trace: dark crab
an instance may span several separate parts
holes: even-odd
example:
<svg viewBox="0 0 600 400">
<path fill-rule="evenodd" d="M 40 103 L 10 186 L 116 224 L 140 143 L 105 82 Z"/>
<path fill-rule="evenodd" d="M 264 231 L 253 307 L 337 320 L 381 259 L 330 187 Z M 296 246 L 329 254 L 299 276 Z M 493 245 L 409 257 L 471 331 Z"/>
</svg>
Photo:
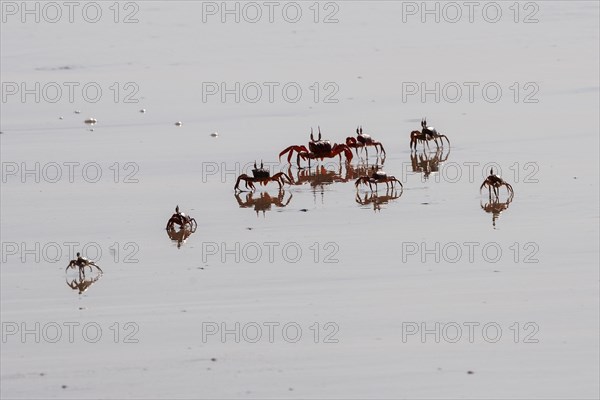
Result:
<svg viewBox="0 0 600 400">
<path fill-rule="evenodd" d="M 388 176 L 387 173 L 377 167 L 376 166 L 373 172 L 370 176 L 365 176 L 359 177 L 355 183 L 357 190 L 360 184 L 368 184 L 372 192 L 373 190 L 372 185 L 375 185 L 375 191 L 377 191 L 377 185 L 380 183 L 385 183 L 388 190 L 390 186 L 393 188 L 396 182 L 400 185 L 401 191 L 403 190 L 403 185 L 398 179 L 393 176 Z"/>
<path fill-rule="evenodd" d="M 65 274 L 69 268 L 73 269 L 78 268 L 80 280 L 85 278 L 85 268 L 88 267 L 90 268 L 90 272 L 93 271 L 92 266 L 96 268 L 100 274 L 103 274 L 103 270 L 94 262 L 84 257 L 81 257 L 79 251 L 76 255 L 78 259 L 71 260 L 67 267 L 65 268 Z"/>
<path fill-rule="evenodd" d="M 179 207 L 177 205 L 174 213 L 168 221 L 166 228 L 168 230 L 172 230 L 174 227 L 174 225 L 178 225 L 182 228 L 184 228 L 188 225 L 192 233 L 197 229 L 197 223 L 195 219 L 179 211 Z"/>
<path fill-rule="evenodd" d="M 291 178 L 283 172 L 279 172 L 271 177 L 270 172 L 268 168 L 264 168 L 262 160 L 261 162 L 260 168 L 257 167 L 256 162 L 254 164 L 254 169 L 252 170 L 253 176 L 251 177 L 246 174 L 243 174 L 238 177 L 234 189 L 236 191 L 242 191 L 239 188 L 240 182 L 243 180 L 247 189 L 251 189 L 253 191 L 256 189 L 253 183 L 258 183 L 262 185 L 266 185 L 270 182 L 274 182 L 278 183 L 280 191 L 285 183 L 291 184 L 292 182 Z"/>
<path fill-rule="evenodd" d="M 433 139 L 438 150 L 440 146 L 437 141 L 439 138 L 442 148 L 443 146 L 443 139 L 445 138 L 450 147 L 450 142 L 446 135 L 440 134 L 435 128 L 431 126 L 427 126 L 427 122 L 426 119 L 422 119 L 421 123 L 422 129 L 421 131 L 412 131 L 410 135 L 411 140 L 410 143 L 410 148 L 416 150 L 417 144 L 422 143 L 424 148 L 426 144 L 429 150 L 429 146 L 428 142 Z"/>
<path fill-rule="evenodd" d="M 307 160 L 310 168 L 310 159 L 318 159 L 322 161 L 326 158 L 332 158 L 339 156 L 341 161 L 342 152 L 346 157 L 347 161 L 352 161 L 353 156 L 351 151 L 347 144 L 333 144 L 328 140 L 323 140 L 319 126 L 318 140 L 314 139 L 313 131 L 311 127 L 310 141 L 308 145 L 308 149 L 303 145 L 291 145 L 279 153 L 279 160 L 284 154 L 289 153 L 287 159 L 288 163 L 291 163 L 291 158 L 294 152 L 297 152 L 297 165 L 300 169 L 300 158 Z"/>
<path fill-rule="evenodd" d="M 511 202 L 514 196 L 514 191 L 511 185 L 498 176 L 494 174 L 492 167 L 490 170 L 490 174 L 485 180 L 480 187 L 480 194 L 483 187 L 488 187 L 489 191 L 489 198 L 492 199 L 492 189 L 496 199 L 499 199 L 499 192 L 501 187 L 504 186 L 507 188 L 508 196 L 509 194 L 508 201 Z"/>
<path fill-rule="evenodd" d="M 368 147 L 371 146 L 375 147 L 376 154 L 379 154 L 379 149 L 385 157 L 385 150 L 381 142 L 376 141 L 369 135 L 363 133 L 362 126 L 361 126 L 356 129 L 357 137 L 346 137 L 346 145 L 350 148 L 354 148 L 358 157 L 358 148 L 364 148 L 368 158 Z"/>
</svg>

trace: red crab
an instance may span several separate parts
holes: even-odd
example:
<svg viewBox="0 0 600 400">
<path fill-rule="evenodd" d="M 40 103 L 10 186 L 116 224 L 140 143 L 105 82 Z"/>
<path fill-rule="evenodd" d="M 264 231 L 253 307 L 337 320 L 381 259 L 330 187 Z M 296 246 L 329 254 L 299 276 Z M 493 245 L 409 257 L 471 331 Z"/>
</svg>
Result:
<svg viewBox="0 0 600 400">
<path fill-rule="evenodd" d="M 300 158 L 307 160 L 310 168 L 310 159 L 320 159 L 321 161 L 325 158 L 332 158 L 339 156 L 341 162 L 341 155 L 343 152 L 346 157 L 347 161 L 352 161 L 353 156 L 351 151 L 347 144 L 333 144 L 333 146 L 329 140 L 322 140 L 321 137 L 320 127 L 319 126 L 318 140 L 314 139 L 312 127 L 311 130 L 309 146 L 308 150 L 304 145 L 293 145 L 286 148 L 279 154 L 279 158 L 289 152 L 287 159 L 289 164 L 294 151 L 297 151 L 297 165 L 300 169 Z"/>
<path fill-rule="evenodd" d="M 346 145 L 351 148 L 354 148 L 358 157 L 358 148 L 364 148 L 368 158 L 368 146 L 374 146 L 377 154 L 379 154 L 379 148 L 384 156 L 386 153 L 381 142 L 375 141 L 371 136 L 367 134 L 363 134 L 362 125 L 356 129 L 357 137 L 346 137 Z"/>
</svg>

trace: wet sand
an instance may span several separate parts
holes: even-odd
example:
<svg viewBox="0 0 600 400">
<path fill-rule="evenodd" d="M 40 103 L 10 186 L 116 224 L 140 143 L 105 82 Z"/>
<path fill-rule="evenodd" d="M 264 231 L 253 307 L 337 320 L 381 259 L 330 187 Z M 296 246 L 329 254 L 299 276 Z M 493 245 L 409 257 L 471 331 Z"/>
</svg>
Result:
<svg viewBox="0 0 600 400">
<path fill-rule="evenodd" d="M 8 98 L 2 105 L 0 145 L 3 167 L 60 164 L 62 177 L 53 183 L 51 166 L 37 178 L 22 171 L 3 177 L 1 198 L 3 255 L 0 286 L 3 330 L 1 392 L 5 398 L 268 398 L 598 398 L 598 175 L 598 5 L 592 2 L 541 2 L 536 24 L 514 24 L 509 13 L 499 22 L 421 23 L 417 16 L 402 24 L 402 5 L 390 2 L 341 2 L 336 24 L 313 24 L 307 2 L 300 23 L 221 23 L 217 16 L 202 24 L 200 3 L 140 3 L 139 24 L 113 24 L 108 17 L 99 23 L 20 24 L 9 21 L 2 26 L 2 82 L 98 82 L 104 93 L 96 104 L 75 95 L 75 102 Z M 284 158 L 277 164 L 277 154 L 291 144 L 308 144 L 310 128 L 320 126 L 324 137 L 338 143 L 353 135 L 358 124 L 386 147 L 385 171 L 403 181 L 403 195 L 379 206 L 357 203 L 353 176 L 335 160 L 324 164 L 333 183 L 292 185 L 269 210 L 255 212 L 246 193 L 234 196 L 235 177 L 262 159 L 275 171 L 289 171 Z M 304 94 L 298 103 L 286 102 L 277 90 L 274 101 L 219 101 L 218 95 L 203 100 L 203 82 L 298 82 Z M 499 101 L 491 104 L 477 91 L 473 102 L 426 99 L 402 96 L 402 83 L 497 82 L 504 91 Z M 427 180 L 412 170 L 409 134 L 424 118 L 452 140 L 450 150 Z M 482 209 L 489 197 L 478 193 L 489 163 L 497 163 L 516 196 L 495 221 Z M 64 243 L 88 244 L 85 256 L 98 260 L 105 274 L 80 295 L 65 283 L 77 282 L 76 271 L 63 272 L 72 255 Z M 164 228 L 176 205 L 198 220 L 198 228 L 178 249 Z M 234 329 L 239 322 L 241 338 L 206 334 L 214 326 Z M 406 334 L 423 323 L 429 330 L 441 323 L 439 344 L 434 335 Z M 251 197 L 277 201 L 277 185 L 271 184 Z M 328 81 L 337 84 L 336 103 L 324 103 Z M 124 102 L 127 82 L 135 83 L 137 104 Z M 40 336 L 7 333 L 15 327 L 37 330 Z M 251 344 L 255 324 L 262 328 L 262 338 Z M 291 168 L 295 182 L 311 175 Z M 452 344 L 454 324 L 462 328 L 462 336 Z M 374 200 L 367 187 L 361 187 L 360 199 Z M 77 166 L 71 183 L 64 162 Z M 472 343 L 465 323 L 477 324 Z M 523 86 L 530 81 L 539 85 L 536 95 Z M 120 90 L 117 103 L 110 88 L 117 81 Z M 314 102 L 313 82 L 319 82 L 319 102 Z M 513 82 L 520 86 L 519 102 L 514 102 Z M 51 344 L 55 323 L 63 335 Z M 76 323 L 73 340 L 68 340 L 69 323 Z M 22 250 L 36 247 L 41 249 L 21 257 Z M 95 117 L 99 122 L 91 127 L 82 121 Z M 265 323 L 275 327 L 272 343 Z M 102 336 L 93 344 L 94 329 L 99 328 Z M 480 328 L 493 324 L 485 337 Z M 538 103 L 523 103 L 527 94 Z M 63 253 L 54 257 L 54 242 Z M 493 250 L 503 252 L 496 263 Z M 286 336 L 280 329 L 292 323 Z"/>
</svg>

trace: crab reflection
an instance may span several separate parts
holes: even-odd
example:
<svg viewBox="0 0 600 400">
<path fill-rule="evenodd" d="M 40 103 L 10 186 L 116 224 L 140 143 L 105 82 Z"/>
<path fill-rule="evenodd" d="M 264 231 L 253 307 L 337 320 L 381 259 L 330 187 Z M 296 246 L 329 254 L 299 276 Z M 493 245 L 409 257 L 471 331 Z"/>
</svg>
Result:
<svg viewBox="0 0 600 400">
<path fill-rule="evenodd" d="M 66 278 L 66 283 L 70 288 L 74 290 L 78 290 L 78 294 L 80 295 L 88 289 L 102 277 L 102 274 L 98 274 L 92 278 L 86 278 L 80 275 L 78 278 L 74 278 L 69 282 L 69 278 Z"/>
<path fill-rule="evenodd" d="M 313 188 L 324 188 L 324 186 L 339 182 L 344 182 L 344 178 L 342 178 L 342 172 L 343 170 L 342 165 L 337 166 L 336 170 L 327 169 L 325 165 L 320 165 L 310 169 L 301 169 L 297 171 L 293 184 L 297 186 L 308 184 Z M 288 170 L 288 175 L 292 176 L 291 167 Z"/>
<path fill-rule="evenodd" d="M 412 172 L 417 173 L 422 173 L 425 180 L 427 180 L 432 172 L 439 172 L 439 165 L 447 161 L 450 153 L 449 148 L 447 152 L 444 156 L 444 148 L 439 148 L 432 157 L 431 154 L 424 151 L 420 153 L 415 151 L 411 153 Z"/>
<path fill-rule="evenodd" d="M 374 169 L 381 168 L 384 166 L 385 160 L 385 156 L 381 157 L 379 155 L 376 159 L 374 164 L 370 164 L 367 162 L 362 162 L 354 166 L 348 162 L 346 165 L 346 170 L 345 181 L 349 182 L 354 181 L 362 176 L 367 176 L 373 173 Z"/>
<path fill-rule="evenodd" d="M 502 202 L 497 198 L 490 198 L 489 201 L 484 204 L 481 201 L 480 204 L 481 208 L 487 213 L 492 213 L 492 224 L 495 229 L 496 225 L 496 221 L 502 212 L 508 209 L 509 206 L 512 201 L 512 197 L 509 197 L 506 202 Z"/>
<path fill-rule="evenodd" d="M 336 183 L 354 181 L 359 177 L 366 175 L 374 166 L 383 166 L 385 160 L 385 156 L 378 155 L 373 165 L 366 162 L 362 162 L 354 166 L 348 160 L 345 164 L 345 175 L 343 164 L 329 163 L 319 165 L 314 168 L 306 169 L 299 169 L 295 175 L 293 175 L 291 167 L 288 170 L 288 175 L 295 178 L 292 184 L 298 186 L 308 184 L 315 189 L 323 189 L 328 185 Z M 327 168 L 333 165 L 332 169 Z"/>
<path fill-rule="evenodd" d="M 240 193 L 235 193 L 235 197 L 240 208 L 254 208 L 258 217 L 259 212 L 262 211 L 264 217 L 266 211 L 270 211 L 272 206 L 280 208 L 286 207 L 290 202 L 292 198 L 291 192 L 287 198 L 285 190 L 280 190 L 277 196 L 272 196 L 266 191 L 259 194 L 255 192 L 247 192 L 245 195 L 245 200 L 243 200 Z"/>
<path fill-rule="evenodd" d="M 179 249 L 191 235 L 196 230 L 195 226 L 191 229 L 185 226 L 178 228 L 172 226 L 166 230 L 169 237 L 172 241 L 177 243 L 177 248 Z"/>
<path fill-rule="evenodd" d="M 399 198 L 402 194 L 402 191 L 395 188 L 390 188 L 386 190 L 385 195 L 379 195 L 375 192 L 366 192 L 362 198 L 359 192 L 356 193 L 356 202 L 361 205 L 367 205 L 372 204 L 375 211 L 381 211 L 381 204 L 388 204 L 389 202 Z"/>
</svg>

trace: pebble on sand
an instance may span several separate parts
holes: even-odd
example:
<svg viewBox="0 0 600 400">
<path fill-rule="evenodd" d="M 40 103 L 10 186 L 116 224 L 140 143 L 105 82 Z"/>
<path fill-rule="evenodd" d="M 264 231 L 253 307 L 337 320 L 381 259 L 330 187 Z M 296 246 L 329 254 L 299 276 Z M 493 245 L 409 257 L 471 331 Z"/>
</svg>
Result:
<svg viewBox="0 0 600 400">
<path fill-rule="evenodd" d="M 79 110 L 75 110 L 74 112 L 75 114 L 79 114 L 82 112 Z"/>
<path fill-rule="evenodd" d="M 94 118 L 89 118 L 85 120 L 84 123 L 88 124 L 92 124 L 92 125 L 97 123 L 97 120 Z"/>
<path fill-rule="evenodd" d="M 182 126 L 182 122 L 180 121 L 179 121 L 175 123 L 175 126 Z"/>
<path fill-rule="evenodd" d="M 218 132 L 214 132 L 209 135 L 212 137 L 217 137 L 219 136 Z"/>
</svg>

